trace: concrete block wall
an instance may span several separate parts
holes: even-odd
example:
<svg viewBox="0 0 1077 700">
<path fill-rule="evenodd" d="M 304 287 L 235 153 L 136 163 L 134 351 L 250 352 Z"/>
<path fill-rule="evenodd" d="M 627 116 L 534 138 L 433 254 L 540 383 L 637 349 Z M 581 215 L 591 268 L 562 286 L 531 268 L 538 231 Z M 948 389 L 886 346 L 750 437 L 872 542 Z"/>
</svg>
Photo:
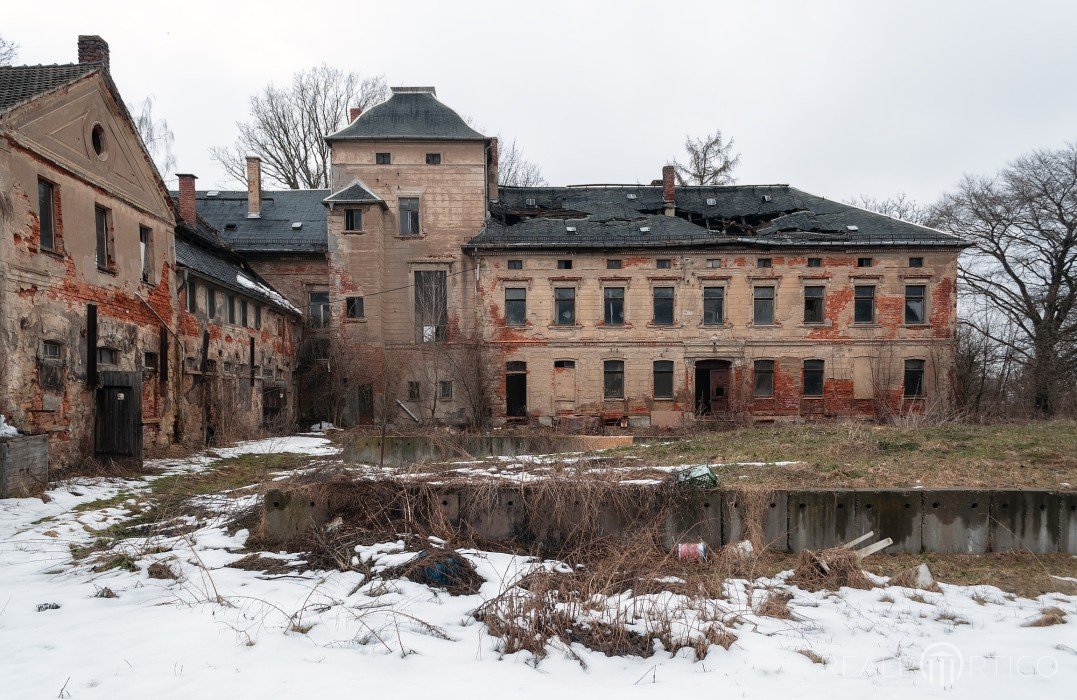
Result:
<svg viewBox="0 0 1077 700">
<path fill-rule="evenodd" d="M 25 496 L 48 481 L 48 435 L 35 435 L 0 439 L 0 498 Z"/>
</svg>

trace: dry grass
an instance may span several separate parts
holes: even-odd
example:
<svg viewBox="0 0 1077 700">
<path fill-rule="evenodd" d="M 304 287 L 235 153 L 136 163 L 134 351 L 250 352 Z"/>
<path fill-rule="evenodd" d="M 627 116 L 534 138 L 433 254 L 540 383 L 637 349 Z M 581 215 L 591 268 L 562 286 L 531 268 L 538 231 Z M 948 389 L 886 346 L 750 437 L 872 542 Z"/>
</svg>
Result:
<svg viewBox="0 0 1077 700">
<path fill-rule="evenodd" d="M 813 663 L 826 666 L 829 662 L 828 659 L 819 655 L 819 654 L 812 650 L 807 648 L 797 650 L 798 653 L 810 659 Z"/>
<path fill-rule="evenodd" d="M 1026 627 L 1046 627 L 1066 623 L 1065 615 L 1064 611 L 1057 607 L 1048 607 L 1043 610 L 1038 618 L 1025 624 Z"/>
<path fill-rule="evenodd" d="M 862 571 L 860 558 L 852 550 L 841 548 L 834 548 L 816 553 L 810 550 L 800 552 L 790 583 L 809 591 L 834 590 L 843 587 L 869 590 L 875 586 Z"/>
<path fill-rule="evenodd" d="M 442 549 L 426 548 L 406 563 L 384 570 L 380 575 L 383 579 L 403 578 L 435 588 L 445 589 L 450 595 L 472 595 L 477 593 L 485 581 L 477 572 L 473 564 L 465 557 L 458 554 L 450 548 Z"/>
<path fill-rule="evenodd" d="M 795 618 L 788 605 L 789 602 L 792 598 L 792 594 L 787 591 L 771 591 L 763 601 L 756 609 L 756 615 L 788 620 Z"/>
</svg>

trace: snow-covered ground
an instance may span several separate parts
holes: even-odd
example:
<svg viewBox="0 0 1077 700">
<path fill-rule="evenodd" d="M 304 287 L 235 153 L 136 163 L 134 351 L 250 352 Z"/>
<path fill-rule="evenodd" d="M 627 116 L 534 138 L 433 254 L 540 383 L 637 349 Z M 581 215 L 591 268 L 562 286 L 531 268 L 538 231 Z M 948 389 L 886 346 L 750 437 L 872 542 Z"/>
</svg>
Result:
<svg viewBox="0 0 1077 700">
<path fill-rule="evenodd" d="M 147 480 L 80 479 L 48 492 L 49 499 L 0 500 L 0 697 L 9 698 L 465 697 L 739 697 L 902 697 L 983 698 L 1035 694 L 1041 697 L 1067 697 L 1077 685 L 1077 597 L 1057 594 L 1035 600 L 1016 598 L 994 588 L 943 585 L 941 594 L 895 587 L 811 593 L 790 587 L 795 621 L 754 615 L 744 581 L 729 581 L 721 605 L 738 640 L 727 650 L 713 645 L 702 661 L 687 649 L 674 656 L 661 651 L 650 657 L 608 657 L 575 644 L 570 652 L 555 648 L 539 662 L 525 652 L 502 657 L 496 640 L 470 613 L 538 563 L 508 554 L 464 550 L 485 581 L 477 595 L 455 596 L 406 580 L 368 580 L 358 572 L 265 573 L 226 567 L 245 556 L 246 530 L 230 536 L 220 521 L 208 520 L 181 536 L 123 545 L 140 569 L 94 572 L 88 559 L 73 560 L 71 547 L 91 544 L 95 531 L 132 517 L 122 506 L 94 502 L 148 489 Z M 330 457 L 337 449 L 318 436 L 247 443 L 213 453 L 220 457 L 288 451 Z M 359 548 L 355 556 L 379 569 L 411 558 L 401 541 Z M 604 606 L 676 604 L 673 593 L 603 601 Z M 1066 612 L 1067 625 L 1023 627 L 1049 605 Z M 158 463 L 167 472 L 212 468 L 214 456 Z M 178 580 L 150 578 L 146 568 L 155 561 L 165 561 L 179 576 Z M 828 663 L 816 663 L 798 651 L 809 650 Z M 758 585 L 785 586 L 782 575 Z M 263 553 L 289 562 L 297 555 Z"/>
</svg>

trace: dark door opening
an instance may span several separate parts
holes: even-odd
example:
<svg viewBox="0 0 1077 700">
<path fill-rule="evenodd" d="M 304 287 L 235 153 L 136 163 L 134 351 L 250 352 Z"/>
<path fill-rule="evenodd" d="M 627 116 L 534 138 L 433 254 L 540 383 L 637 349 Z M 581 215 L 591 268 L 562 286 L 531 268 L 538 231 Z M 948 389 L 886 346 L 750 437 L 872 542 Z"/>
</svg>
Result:
<svg viewBox="0 0 1077 700">
<path fill-rule="evenodd" d="M 701 415 L 726 415 L 729 411 L 730 362 L 723 360 L 702 360 L 695 363 L 695 396 L 696 414 Z"/>
<path fill-rule="evenodd" d="M 264 388 L 262 405 L 263 411 L 263 427 L 270 429 L 279 429 L 285 401 L 284 394 L 284 390 L 280 387 L 273 386 Z"/>
<path fill-rule="evenodd" d="M 527 386 L 526 363 L 522 362 L 507 362 L 506 367 L 506 414 L 510 417 L 527 417 Z"/>
<path fill-rule="evenodd" d="M 109 372 L 99 372 L 100 385 L 95 391 L 94 453 L 98 456 L 113 458 L 132 458 L 142 460 L 141 372 Z"/>
<path fill-rule="evenodd" d="M 356 397 L 356 410 L 355 412 L 357 424 L 368 425 L 374 423 L 374 400 L 373 385 L 369 383 L 365 383 L 357 386 Z"/>
</svg>

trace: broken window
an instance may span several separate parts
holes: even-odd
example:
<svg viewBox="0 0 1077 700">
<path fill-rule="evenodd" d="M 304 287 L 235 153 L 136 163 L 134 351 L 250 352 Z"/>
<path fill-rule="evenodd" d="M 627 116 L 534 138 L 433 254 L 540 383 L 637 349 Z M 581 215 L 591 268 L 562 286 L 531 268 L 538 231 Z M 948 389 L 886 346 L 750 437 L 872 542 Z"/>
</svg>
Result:
<svg viewBox="0 0 1077 700">
<path fill-rule="evenodd" d="M 507 268 L 510 270 L 519 270 L 523 269 L 523 260 L 517 259 L 509 259 L 507 263 Z"/>
<path fill-rule="evenodd" d="M 823 323 L 825 316 L 825 287 L 821 286 L 806 286 L 804 289 L 804 323 Z"/>
<path fill-rule="evenodd" d="M 506 322 L 508 325 L 521 326 L 526 324 L 526 289 L 520 288 L 505 288 L 505 300 Z"/>
<path fill-rule="evenodd" d="M 154 267 L 153 256 L 153 251 L 152 230 L 148 227 L 140 225 L 139 230 L 140 248 L 141 278 L 144 283 L 153 283 L 153 271 Z"/>
<path fill-rule="evenodd" d="M 417 338 L 419 342 L 431 342 L 445 340 L 447 325 L 447 307 L 446 272 L 441 270 L 421 270 L 414 273 L 414 291 L 415 317 Z"/>
<path fill-rule="evenodd" d="M 670 269 L 673 262 L 669 259 L 656 259 L 656 269 Z"/>
<path fill-rule="evenodd" d="M 421 384 L 417 381 L 407 381 L 407 391 L 408 401 L 417 402 L 421 400 Z"/>
<path fill-rule="evenodd" d="M 197 280 L 193 278 L 188 278 L 186 294 L 186 311 L 190 313 L 195 313 L 197 310 Z"/>
<path fill-rule="evenodd" d="M 375 156 L 375 163 L 381 165 L 387 165 L 391 163 L 391 154 L 387 152 L 378 152 Z"/>
<path fill-rule="evenodd" d="M 575 325 L 575 296 L 576 292 L 575 288 L 555 288 L 555 325 Z"/>
<path fill-rule="evenodd" d="M 570 259 L 558 259 L 556 265 L 557 269 L 564 270 L 568 270 L 573 269 L 573 261 Z"/>
<path fill-rule="evenodd" d="M 329 324 L 329 315 L 330 311 L 329 302 L 329 293 L 326 291 L 313 291 L 308 293 L 308 305 L 309 311 L 308 315 L 312 326 L 316 328 L 327 327 Z M 243 325 L 246 325 L 246 313 L 244 313 L 244 318 Z"/>
<path fill-rule="evenodd" d="M 352 208 L 350 209 L 345 209 L 344 216 L 344 231 L 361 231 L 363 228 L 363 213 L 362 209 Z"/>
<path fill-rule="evenodd" d="M 774 381 L 774 360 L 756 360 L 754 363 L 754 397 L 773 397 Z"/>
<path fill-rule="evenodd" d="M 909 285 L 905 287 L 905 300 L 904 323 L 912 325 L 917 324 L 924 324 L 926 317 L 925 311 L 926 289 L 926 285 Z"/>
<path fill-rule="evenodd" d="M 624 317 L 625 289 L 622 287 L 609 287 L 604 289 L 604 323 L 607 325 L 624 325 Z"/>
<path fill-rule="evenodd" d="M 236 324 L 236 296 L 229 294 L 227 298 L 227 306 L 228 322 L 232 324 Z"/>
<path fill-rule="evenodd" d="M 54 184 L 39 178 L 38 183 L 39 209 L 39 225 L 40 231 L 39 244 L 41 249 L 50 250 L 56 249 L 55 192 Z"/>
<path fill-rule="evenodd" d="M 653 321 L 655 325 L 672 325 L 674 322 L 674 287 L 655 287 L 653 290 L 653 306 L 654 316 Z"/>
<path fill-rule="evenodd" d="M 440 153 L 426 153 L 426 165 L 440 165 L 442 161 Z"/>
<path fill-rule="evenodd" d="M 400 217 L 400 234 L 404 236 L 417 236 L 421 234 L 420 217 L 420 199 L 417 197 L 402 197 L 399 199 Z"/>
<path fill-rule="evenodd" d="M 807 260 L 807 267 L 812 268 L 818 268 L 822 266 L 822 258 L 818 257 L 809 257 Z"/>
<path fill-rule="evenodd" d="M 254 310 L 254 329 L 261 329 L 262 325 L 262 307 L 257 304 L 253 304 Z"/>
<path fill-rule="evenodd" d="M 364 298 L 352 296 L 346 298 L 346 312 L 347 318 L 354 319 L 360 319 L 365 317 Z"/>
<path fill-rule="evenodd" d="M 705 287 L 703 291 L 703 325 L 722 325 L 724 322 L 724 287 Z"/>
<path fill-rule="evenodd" d="M 803 394 L 806 396 L 822 396 L 824 385 L 824 360 L 804 360 L 803 367 Z"/>
<path fill-rule="evenodd" d="M 248 302 L 245 300 L 241 300 L 241 325 L 244 327 L 249 327 L 248 308 Z"/>
<path fill-rule="evenodd" d="M 217 311 L 217 303 L 216 290 L 211 287 L 207 287 L 207 304 L 206 306 L 208 318 L 213 319 L 216 317 Z"/>
<path fill-rule="evenodd" d="M 855 286 L 854 293 L 854 323 L 873 323 L 875 318 L 875 286 Z"/>
<path fill-rule="evenodd" d="M 95 206 L 96 250 L 96 260 L 98 268 L 105 271 L 112 271 L 114 261 L 113 256 L 113 241 L 111 215 L 110 210 L 100 206 Z"/>
<path fill-rule="evenodd" d="M 755 287 L 753 291 L 754 297 L 753 302 L 753 321 L 754 325 L 772 325 L 774 322 L 774 307 L 775 287 L 771 286 L 763 286 L 759 287 Z"/>
<path fill-rule="evenodd" d="M 604 362 L 604 399 L 624 399 L 624 362 L 621 360 L 608 360 Z"/>
<path fill-rule="evenodd" d="M 653 364 L 653 394 L 654 398 L 673 398 L 673 361 L 667 360 L 656 360 Z"/>
<path fill-rule="evenodd" d="M 452 380 L 439 380 L 439 398 L 443 400 L 451 400 L 453 395 Z"/>
<path fill-rule="evenodd" d="M 909 359 L 904 361 L 904 397 L 909 398 L 918 398 L 924 396 L 924 373 L 925 361 L 920 359 Z"/>
</svg>

